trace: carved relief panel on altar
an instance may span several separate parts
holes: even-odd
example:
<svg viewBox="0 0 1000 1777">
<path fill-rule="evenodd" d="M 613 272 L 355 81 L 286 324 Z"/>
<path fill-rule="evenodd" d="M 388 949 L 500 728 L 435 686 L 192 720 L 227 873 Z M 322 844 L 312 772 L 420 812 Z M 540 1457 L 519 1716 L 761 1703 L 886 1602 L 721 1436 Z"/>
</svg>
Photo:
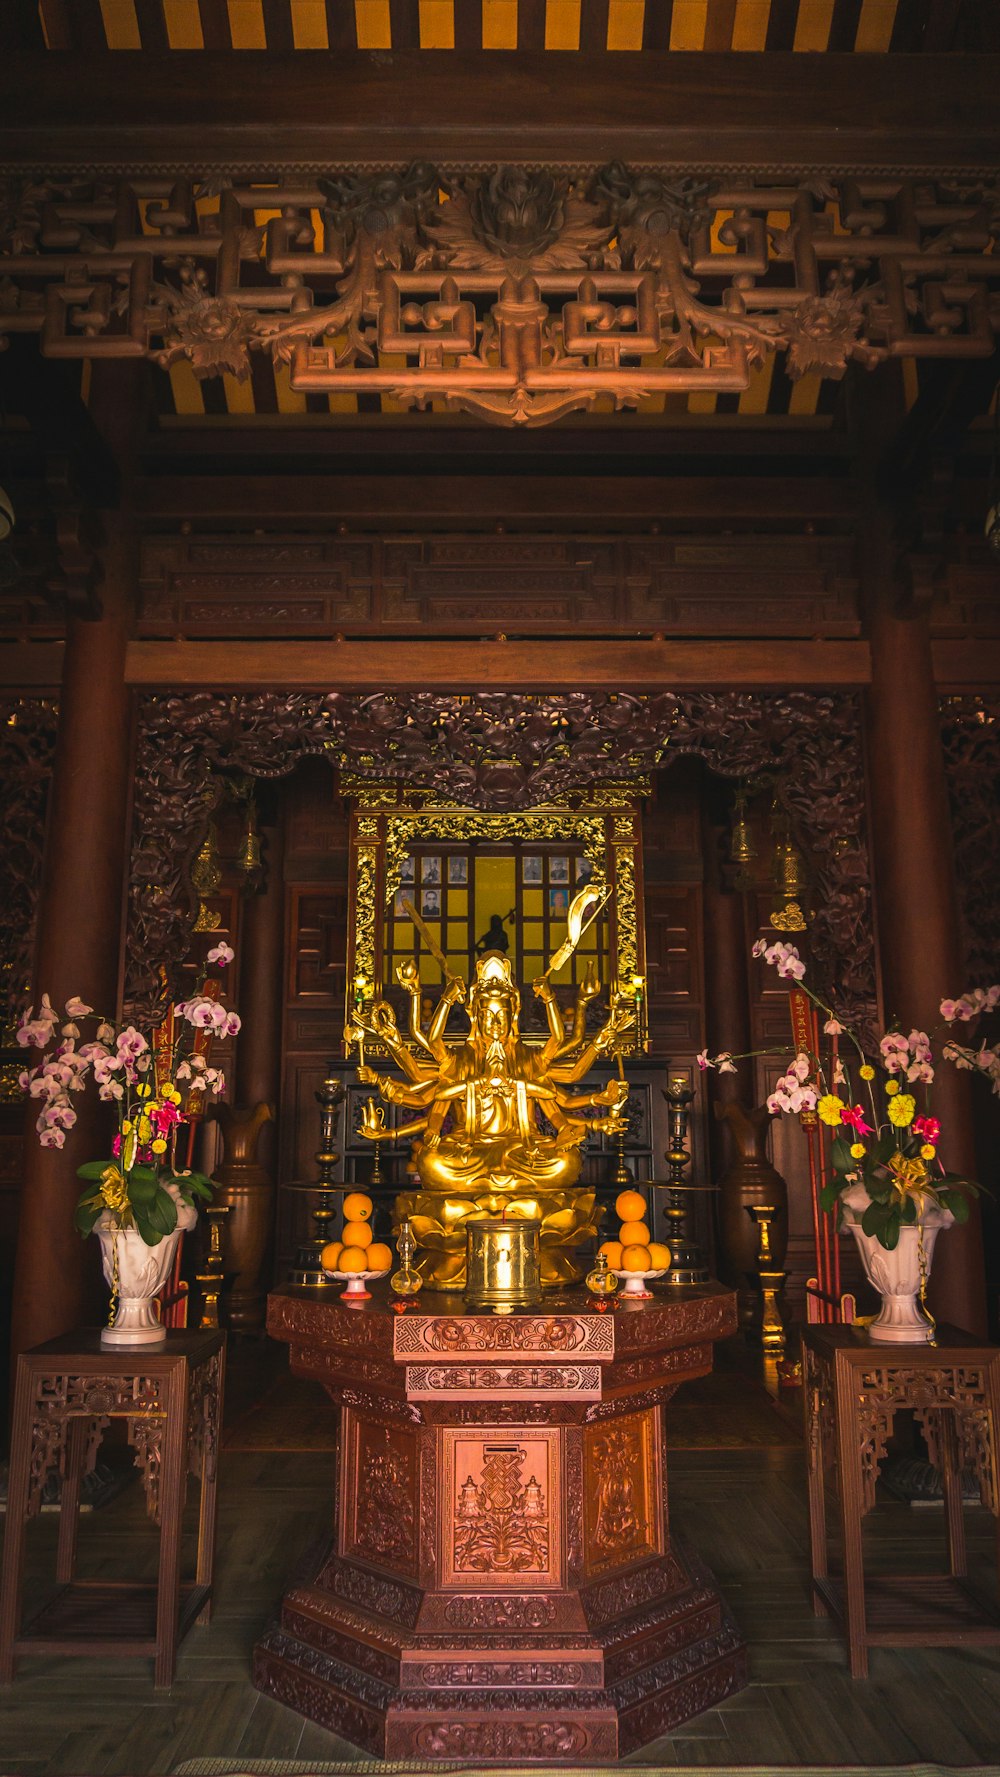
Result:
<svg viewBox="0 0 1000 1777">
<path fill-rule="evenodd" d="M 484 1585 L 491 1589 L 554 1587 L 563 1585 L 562 1518 L 558 1432 L 519 1427 L 497 1427 L 468 1432 L 443 1428 L 444 1453 L 439 1544 L 440 1584 L 464 1589 Z"/>
<path fill-rule="evenodd" d="M 417 1433 L 408 1428 L 360 1419 L 347 1409 L 344 1414 L 344 1437 L 342 1510 L 344 1517 L 343 1549 L 346 1554 L 381 1567 L 416 1575 L 419 1471 Z"/>
<path fill-rule="evenodd" d="M 642 1557 L 662 1552 L 664 1539 L 657 1503 L 661 1491 L 656 1487 L 657 1426 L 654 1412 L 647 1412 L 587 1428 L 584 1435 L 584 1495 L 585 1571 L 589 1577 L 630 1563 Z"/>
</svg>

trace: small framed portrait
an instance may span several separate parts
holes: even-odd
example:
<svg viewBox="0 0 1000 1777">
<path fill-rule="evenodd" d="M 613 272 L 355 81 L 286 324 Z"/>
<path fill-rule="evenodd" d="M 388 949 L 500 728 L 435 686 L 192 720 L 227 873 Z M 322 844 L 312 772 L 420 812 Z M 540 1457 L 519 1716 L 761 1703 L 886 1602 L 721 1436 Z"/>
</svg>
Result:
<svg viewBox="0 0 1000 1777">
<path fill-rule="evenodd" d="M 522 859 L 522 882 L 526 884 L 540 884 L 542 880 L 542 858 L 538 855 L 524 855 Z"/>
<path fill-rule="evenodd" d="M 421 889 L 421 912 L 424 918 L 441 918 L 441 897 L 439 887 Z"/>
<path fill-rule="evenodd" d="M 549 912 L 551 918 L 565 918 L 568 913 L 569 900 L 568 887 L 549 887 Z"/>
<path fill-rule="evenodd" d="M 415 860 L 412 854 L 407 854 L 402 861 L 400 873 L 400 879 L 401 883 L 413 883 L 415 880 Z"/>
<path fill-rule="evenodd" d="M 394 916 L 397 921 L 408 921 L 411 917 L 404 903 L 408 901 L 412 902 L 413 889 L 405 888 L 399 888 L 394 897 Z"/>
<path fill-rule="evenodd" d="M 437 855 L 422 856 L 420 870 L 420 879 L 422 884 L 441 884 L 441 858 Z"/>
<path fill-rule="evenodd" d="M 569 884 L 569 857 L 561 855 L 552 855 L 549 860 L 549 881 L 553 884 Z"/>
<path fill-rule="evenodd" d="M 447 861 L 447 880 L 449 885 L 464 886 L 468 884 L 468 857 L 463 855 L 451 855 Z"/>
<path fill-rule="evenodd" d="M 585 884 L 590 881 L 593 874 L 593 866 L 591 860 L 586 855 L 582 855 L 575 860 L 575 879 L 578 884 Z"/>
</svg>

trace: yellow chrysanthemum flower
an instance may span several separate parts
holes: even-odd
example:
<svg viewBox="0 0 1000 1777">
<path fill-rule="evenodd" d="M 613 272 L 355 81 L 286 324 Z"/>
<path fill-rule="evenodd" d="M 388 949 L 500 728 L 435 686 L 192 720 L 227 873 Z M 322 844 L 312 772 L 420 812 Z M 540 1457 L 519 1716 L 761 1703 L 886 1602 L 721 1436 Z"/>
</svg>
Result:
<svg viewBox="0 0 1000 1777">
<path fill-rule="evenodd" d="M 151 1093 L 151 1086 L 147 1083 L 141 1083 L 136 1086 L 136 1094 L 141 1100 L 149 1097 Z"/>
<path fill-rule="evenodd" d="M 856 1142 L 850 1146 L 850 1154 L 852 1158 L 857 1159 L 863 1158 L 866 1152 L 864 1144 L 860 1142 Z"/>
<path fill-rule="evenodd" d="M 875 1077 L 875 1070 L 870 1064 L 866 1063 L 859 1068 L 860 1077 L 868 1082 Z"/>
<path fill-rule="evenodd" d="M 817 1104 L 817 1111 L 822 1121 L 829 1126 L 839 1125 L 842 1121 L 842 1113 L 844 1106 L 844 1101 L 834 1094 L 827 1094 L 820 1098 Z"/>
<path fill-rule="evenodd" d="M 889 1105 L 888 1110 L 890 1121 L 897 1127 L 908 1127 L 912 1121 L 916 1111 L 916 1099 L 910 1094 L 902 1094 L 892 1099 Z"/>
<path fill-rule="evenodd" d="M 131 1119 L 125 1118 L 122 1123 L 122 1130 L 123 1134 L 127 1134 L 131 1132 L 133 1126 Z"/>
<path fill-rule="evenodd" d="M 900 1085 L 899 1080 L 891 1079 L 886 1082 L 885 1089 L 886 1094 L 891 1097 L 900 1092 Z"/>
<path fill-rule="evenodd" d="M 934 1159 L 936 1153 L 936 1149 L 934 1145 L 930 1143 L 925 1143 L 919 1150 L 921 1157 L 926 1160 Z"/>
<path fill-rule="evenodd" d="M 181 1093 L 174 1087 L 169 1085 L 164 1087 L 162 1094 L 164 1100 L 177 1104 L 181 1102 Z"/>
<path fill-rule="evenodd" d="M 144 1114 L 139 1118 L 138 1129 L 138 1137 L 140 1142 L 144 1143 L 148 1141 L 152 1132 L 152 1126 L 147 1116 Z"/>
<path fill-rule="evenodd" d="M 159 1137 L 151 1143 L 151 1150 L 154 1154 L 161 1155 L 165 1153 L 167 1149 L 167 1142 L 161 1137 Z"/>
</svg>

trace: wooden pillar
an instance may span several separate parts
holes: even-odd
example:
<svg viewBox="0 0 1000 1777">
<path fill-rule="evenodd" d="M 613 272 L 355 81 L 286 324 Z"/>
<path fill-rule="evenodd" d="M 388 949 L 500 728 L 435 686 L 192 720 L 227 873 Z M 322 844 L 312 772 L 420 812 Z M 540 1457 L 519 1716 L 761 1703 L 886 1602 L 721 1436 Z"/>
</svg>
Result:
<svg viewBox="0 0 1000 1777">
<path fill-rule="evenodd" d="M 103 1013 L 115 1014 L 119 1000 L 131 773 L 131 698 L 125 683 L 125 652 L 132 622 L 137 571 L 134 529 L 127 510 L 101 513 L 103 576 L 99 587 L 102 615 L 95 622 L 73 617 L 68 623 L 43 872 L 38 904 L 33 998 L 36 1008 L 44 990 L 58 1009 L 74 993 Z M 96 1241 L 84 1241 L 72 1226 L 72 1213 L 83 1186 L 76 1176 L 76 1166 L 107 1151 L 107 1123 L 91 1085 L 77 1100 L 78 1120 L 62 1150 L 40 1148 L 31 1111 L 27 1120 L 14 1287 L 11 1346 L 15 1354 L 98 1317 L 105 1300 Z M 139 365 L 95 363 L 90 408 L 104 436 L 117 445 L 132 437 L 138 413 Z"/>
<path fill-rule="evenodd" d="M 940 999 L 958 994 L 966 985 L 961 948 L 951 822 L 940 733 L 939 698 L 934 678 L 928 615 L 897 616 L 893 574 L 895 554 L 888 514 L 872 506 L 862 554 L 873 676 L 866 703 L 871 817 L 870 837 L 885 1014 L 899 1019 L 904 1032 L 914 1027 L 930 1031 L 940 1023 Z M 981 1220 L 975 1203 L 968 1225 L 953 1228 L 936 1244 L 930 1291 L 931 1308 L 936 1317 L 982 1338 L 988 1332 Z M 932 1108 L 942 1125 L 941 1151 L 950 1169 L 976 1175 L 969 1080 L 938 1056 Z"/>
</svg>

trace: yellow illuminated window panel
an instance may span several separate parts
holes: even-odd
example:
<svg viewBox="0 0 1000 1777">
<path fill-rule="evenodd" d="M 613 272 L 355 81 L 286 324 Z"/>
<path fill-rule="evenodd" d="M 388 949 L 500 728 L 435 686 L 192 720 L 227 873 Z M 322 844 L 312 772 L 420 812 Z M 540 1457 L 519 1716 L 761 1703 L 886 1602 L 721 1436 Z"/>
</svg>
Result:
<svg viewBox="0 0 1000 1777">
<path fill-rule="evenodd" d="M 133 0 L 101 0 L 101 9 L 105 32 L 109 48 L 115 50 L 141 49 L 141 36 Z"/>
<path fill-rule="evenodd" d="M 325 0 L 291 0 L 293 39 L 296 49 L 328 49 L 329 45 Z"/>
<path fill-rule="evenodd" d="M 547 0 L 545 20 L 545 49 L 550 50 L 579 50 L 580 33 L 581 0 Z"/>
<path fill-rule="evenodd" d="M 636 51 L 642 48 L 643 30 L 646 7 L 646 0 L 609 0 L 606 48 L 610 51 Z"/>
<path fill-rule="evenodd" d="M 454 0 L 419 0 L 419 20 L 420 46 L 424 49 L 454 49 Z"/>
<path fill-rule="evenodd" d="M 765 48 L 770 9 L 770 0 L 738 0 L 733 28 L 732 49 L 740 51 L 760 51 Z"/>
<path fill-rule="evenodd" d="M 234 49 L 258 50 L 266 48 L 266 34 L 261 0 L 227 0 L 232 44 Z"/>
<path fill-rule="evenodd" d="M 195 376 L 189 360 L 183 359 L 171 365 L 168 372 L 173 392 L 175 409 L 178 414 L 203 414 L 205 410 L 201 384 Z"/>
<path fill-rule="evenodd" d="M 855 42 L 855 49 L 860 52 L 883 52 L 888 50 L 897 8 L 897 0 L 864 0 L 861 10 Z"/>
<path fill-rule="evenodd" d="M 517 48 L 517 0 L 482 0 L 482 48 L 487 49 L 513 50 Z"/>
<path fill-rule="evenodd" d="M 169 47 L 174 50 L 199 49 L 204 47 L 200 10 L 197 0 L 162 0 Z"/>
<path fill-rule="evenodd" d="M 391 20 L 389 0 L 355 0 L 355 12 L 357 47 L 364 50 L 391 48 Z"/>
<path fill-rule="evenodd" d="M 702 51 L 704 45 L 708 0 L 675 0 L 671 21 L 669 48 L 675 50 Z"/>
<path fill-rule="evenodd" d="M 797 52 L 825 51 L 828 45 L 835 0 L 800 0 L 800 4 L 793 43 L 793 50 Z"/>
<path fill-rule="evenodd" d="M 242 382 L 230 373 L 223 373 L 223 381 L 228 412 L 232 414 L 252 414 L 255 410 L 255 406 L 252 385 L 249 378 Z"/>
</svg>

